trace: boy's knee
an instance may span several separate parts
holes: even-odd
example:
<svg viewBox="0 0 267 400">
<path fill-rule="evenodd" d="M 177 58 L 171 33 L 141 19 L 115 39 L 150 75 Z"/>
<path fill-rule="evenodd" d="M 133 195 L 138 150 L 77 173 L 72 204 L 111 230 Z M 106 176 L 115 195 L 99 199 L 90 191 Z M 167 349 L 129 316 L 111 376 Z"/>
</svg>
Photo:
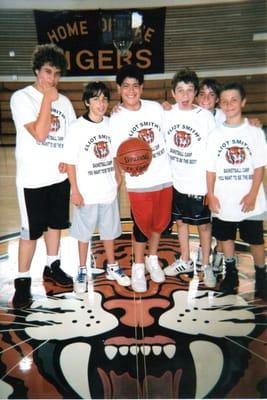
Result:
<svg viewBox="0 0 267 400">
<path fill-rule="evenodd" d="M 204 225 L 199 225 L 198 228 L 199 232 L 204 233 L 211 233 L 211 224 L 202 224 Z"/>
</svg>

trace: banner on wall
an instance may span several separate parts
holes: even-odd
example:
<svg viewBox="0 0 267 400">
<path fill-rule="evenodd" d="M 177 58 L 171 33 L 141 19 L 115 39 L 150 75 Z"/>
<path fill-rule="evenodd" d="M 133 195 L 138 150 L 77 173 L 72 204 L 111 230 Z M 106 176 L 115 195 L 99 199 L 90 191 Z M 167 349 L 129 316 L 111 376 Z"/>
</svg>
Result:
<svg viewBox="0 0 267 400">
<path fill-rule="evenodd" d="M 132 44 L 126 57 L 121 57 L 113 44 L 105 44 L 103 37 L 109 35 L 110 25 L 106 16 L 116 12 L 113 10 L 105 10 L 103 15 L 99 10 L 69 11 L 34 11 L 35 20 L 38 42 L 40 44 L 53 42 L 64 50 L 68 64 L 67 72 L 67 76 L 114 75 L 120 67 L 128 63 L 132 63 L 138 65 L 146 74 L 159 73 L 164 73 L 164 38 L 165 16 L 165 8 L 137 10 L 143 15 L 144 38 L 142 44 Z"/>
</svg>

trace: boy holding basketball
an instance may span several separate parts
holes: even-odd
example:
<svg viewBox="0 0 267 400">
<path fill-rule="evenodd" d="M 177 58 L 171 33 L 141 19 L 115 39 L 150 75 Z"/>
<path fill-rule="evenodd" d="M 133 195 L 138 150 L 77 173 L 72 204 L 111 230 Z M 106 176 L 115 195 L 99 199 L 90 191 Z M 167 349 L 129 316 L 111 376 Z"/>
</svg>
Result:
<svg viewBox="0 0 267 400">
<path fill-rule="evenodd" d="M 91 82 L 86 87 L 83 94 L 83 99 L 87 112 L 70 126 L 64 149 L 64 161 L 67 165 L 67 171 L 71 187 L 71 200 L 74 205 L 73 220 L 70 232 L 72 236 L 78 240 L 79 259 L 80 263 L 78 272 L 79 292 L 84 292 L 86 289 L 87 269 L 86 265 L 89 243 L 97 227 L 103 242 L 107 258 L 107 279 L 115 280 L 122 286 L 130 286 L 130 279 L 124 273 L 115 260 L 114 251 L 114 239 L 121 235 L 121 229 L 117 195 L 118 185 L 116 180 L 112 154 L 110 132 L 108 124 L 108 119 L 105 115 L 108 107 L 109 95 L 109 89 L 101 82 Z"/>
<path fill-rule="evenodd" d="M 119 145 L 128 138 L 136 137 L 150 144 L 152 151 L 152 160 L 147 170 L 141 175 L 125 173 L 125 180 L 128 193 L 133 221 L 133 240 L 134 262 L 132 266 L 132 289 L 137 292 L 144 292 L 147 288 L 145 276 L 145 269 L 149 272 L 152 280 L 158 283 L 165 281 L 165 277 L 158 261 L 157 251 L 161 234 L 170 222 L 172 195 L 172 179 L 162 130 L 163 118 L 163 109 L 156 101 L 141 100 L 144 78 L 143 72 L 136 65 L 125 65 L 118 71 L 116 79 L 117 87 L 122 100 L 121 109 L 110 117 L 110 128 L 112 136 L 112 141 L 115 157 Z M 145 251 L 149 242 L 149 254 L 145 259 Z"/>
<path fill-rule="evenodd" d="M 163 271 L 168 276 L 174 276 L 187 273 L 191 275 L 194 273 L 194 263 L 190 258 L 189 235 L 189 225 L 197 226 L 199 234 L 202 253 L 202 265 L 198 272 L 204 272 L 204 284 L 209 287 L 215 287 L 216 281 L 209 260 L 211 241 L 211 233 L 210 212 L 206 202 L 207 187 L 206 180 L 206 147 L 208 135 L 215 127 L 215 120 L 210 112 L 193 104 L 199 89 L 199 82 L 196 73 L 187 68 L 176 73 L 172 80 L 172 95 L 176 102 L 170 111 L 165 111 L 165 132 L 167 147 L 173 175 L 173 218 L 176 222 L 181 249 L 181 257 Z"/>
</svg>

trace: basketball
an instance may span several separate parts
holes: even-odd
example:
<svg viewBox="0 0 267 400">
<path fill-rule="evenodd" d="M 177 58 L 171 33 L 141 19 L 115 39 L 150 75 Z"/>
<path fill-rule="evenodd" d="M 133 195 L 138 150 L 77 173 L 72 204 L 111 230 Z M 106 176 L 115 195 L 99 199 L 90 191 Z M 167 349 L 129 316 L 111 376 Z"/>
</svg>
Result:
<svg viewBox="0 0 267 400">
<path fill-rule="evenodd" d="M 138 174 L 142 173 L 147 170 L 149 166 L 152 159 L 152 151 L 150 145 L 146 142 L 140 139 L 136 138 L 130 138 L 121 143 L 117 151 L 117 155 L 116 159 L 122 169 L 126 172 L 133 174 Z"/>
</svg>

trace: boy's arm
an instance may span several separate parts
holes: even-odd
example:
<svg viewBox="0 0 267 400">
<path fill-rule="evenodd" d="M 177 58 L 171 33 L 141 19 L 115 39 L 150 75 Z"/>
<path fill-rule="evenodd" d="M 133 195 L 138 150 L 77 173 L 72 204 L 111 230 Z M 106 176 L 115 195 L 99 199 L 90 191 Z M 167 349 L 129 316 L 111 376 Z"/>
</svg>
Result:
<svg viewBox="0 0 267 400">
<path fill-rule="evenodd" d="M 57 100 L 58 96 L 58 90 L 54 87 L 50 87 L 45 91 L 38 116 L 36 120 L 25 125 L 25 127 L 28 131 L 36 140 L 41 142 L 45 141 L 51 129 L 51 108 L 52 102 Z"/>
<path fill-rule="evenodd" d="M 116 158 L 114 158 L 113 161 L 114 165 L 115 177 L 117 184 L 117 186 L 118 190 L 119 190 L 122 183 L 122 173 L 121 169 L 118 164 L 116 160 Z"/>
<path fill-rule="evenodd" d="M 207 179 L 207 187 L 208 191 L 207 195 L 208 201 L 208 205 L 211 211 L 211 212 L 218 213 L 220 209 L 220 204 L 219 200 L 214 194 L 214 190 L 216 178 L 216 173 L 214 172 L 207 171 L 206 175 Z"/>
<path fill-rule="evenodd" d="M 76 169 L 75 165 L 70 164 L 66 164 L 68 177 L 70 182 L 71 188 L 71 201 L 74 205 L 78 207 L 82 207 L 84 205 L 84 201 L 82 196 L 80 192 L 77 184 L 76 173 Z"/>
<path fill-rule="evenodd" d="M 242 206 L 242 211 L 244 212 L 248 212 L 254 210 L 255 206 L 256 199 L 258 194 L 259 188 L 263 180 L 264 174 L 264 168 L 263 166 L 255 169 L 254 172 L 252 184 L 251 188 L 248 194 L 243 197 L 240 202 Z"/>
</svg>

